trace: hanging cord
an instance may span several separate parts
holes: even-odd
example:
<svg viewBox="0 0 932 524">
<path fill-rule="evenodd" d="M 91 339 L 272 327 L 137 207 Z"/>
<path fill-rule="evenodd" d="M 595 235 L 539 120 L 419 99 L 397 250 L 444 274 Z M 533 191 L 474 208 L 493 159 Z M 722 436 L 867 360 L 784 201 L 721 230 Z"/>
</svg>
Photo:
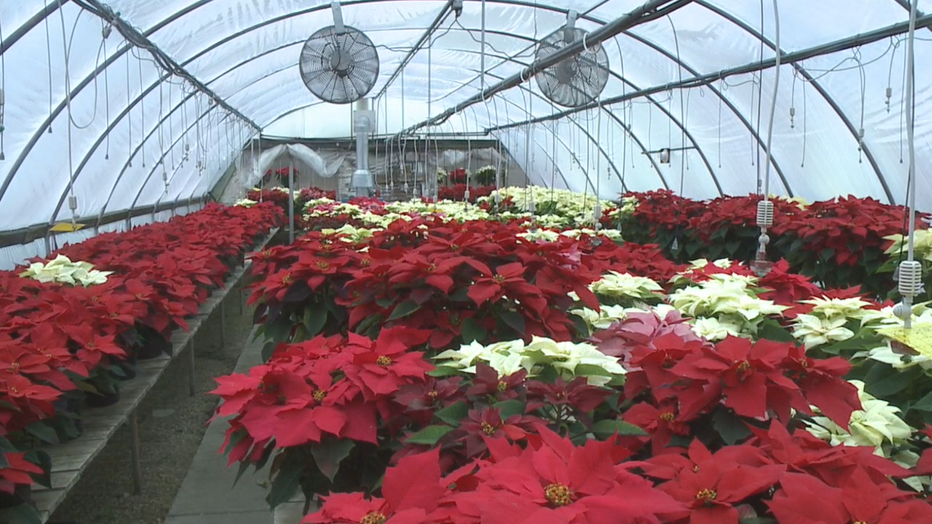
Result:
<svg viewBox="0 0 932 524">
<path fill-rule="evenodd" d="M 141 132 L 142 148 L 142 166 L 144 170 L 146 167 L 146 153 L 145 148 L 146 144 L 145 129 L 146 126 L 145 121 L 145 104 L 141 104 L 142 124 L 140 131 Z M 137 57 L 137 61 L 139 78 L 139 84 L 141 90 L 144 83 L 143 84 L 142 64 L 142 60 Z"/>
<path fill-rule="evenodd" d="M 111 122 L 110 100 L 109 91 L 109 67 L 104 68 L 106 117 L 109 126 Z M 107 44 L 108 35 L 110 34 L 107 24 L 101 18 L 102 26 L 103 46 L 104 52 L 104 56 L 109 56 Z M 106 143 L 105 160 L 109 160 L 111 138 L 111 134 L 107 132 Z"/>
<path fill-rule="evenodd" d="M 597 233 L 599 230 L 601 214 L 601 179 L 600 175 L 602 154 L 601 156 L 599 146 L 601 142 L 601 132 L 602 128 L 601 124 L 602 114 L 604 111 L 601 100 L 601 95 L 600 93 L 598 103 L 597 127 L 596 138 L 596 145 L 595 149 L 597 157 L 595 174 L 596 184 L 596 196 L 593 211 L 594 228 Z"/>
<path fill-rule="evenodd" d="M 128 122 L 127 130 L 129 135 L 129 140 L 127 140 L 128 154 L 128 167 L 132 168 L 132 159 L 134 155 L 132 144 L 132 108 L 130 91 L 131 93 L 130 83 L 131 79 L 130 72 L 130 63 L 129 56 L 126 56 L 125 60 L 126 64 L 126 94 L 127 102 L 126 107 L 129 109 L 127 114 Z"/>
<path fill-rule="evenodd" d="M 907 45 L 906 97 L 906 110 L 908 158 L 908 202 L 906 211 L 909 215 L 907 250 L 907 260 L 899 263 L 899 275 L 898 290 L 903 300 L 894 307 L 894 314 L 904 321 L 904 329 L 911 329 L 912 306 L 913 300 L 922 290 L 922 267 L 920 262 L 915 260 L 915 238 L 916 216 L 915 208 L 916 198 L 915 143 L 915 59 L 914 42 L 918 0 L 910 0 L 910 15 Z"/>
<path fill-rule="evenodd" d="M 45 27 L 47 44 L 47 49 L 49 89 L 49 114 L 51 115 L 53 111 L 53 88 L 55 84 L 53 83 L 52 72 L 51 47 L 50 37 L 49 18 L 51 18 L 47 16 L 43 18 Z M 50 120 L 50 124 L 48 128 L 48 133 L 52 135 L 52 124 Z M 46 12 L 48 7 L 48 0 L 45 0 L 44 5 Z M 63 40 L 65 37 L 63 33 Z"/>
<path fill-rule="evenodd" d="M 766 247 L 770 240 L 766 230 L 773 225 L 774 213 L 774 207 L 769 198 L 770 170 L 772 161 L 772 145 L 773 131 L 780 78 L 782 55 L 780 44 L 780 21 L 777 0 L 772 0 L 774 13 L 775 33 L 775 75 L 773 93 L 768 124 L 765 162 L 763 174 L 763 200 L 758 202 L 757 223 L 761 230 L 761 234 L 759 238 L 759 246 L 754 265 L 754 270 L 758 275 L 762 276 L 769 272 L 772 266 L 767 260 Z"/>
<path fill-rule="evenodd" d="M 6 94 L 5 83 L 6 78 L 5 69 L 5 54 L 0 54 L 0 161 L 5 161 L 5 155 L 4 137 L 5 133 L 5 92 Z M 0 17 L 0 42 L 4 42 L 2 21 L 2 17 Z"/>
<path fill-rule="evenodd" d="M 72 111 L 72 105 L 70 75 L 70 47 L 65 41 L 67 34 L 63 11 L 61 5 L 63 0 L 57 0 L 63 34 L 63 45 L 66 101 L 68 116 L 67 134 L 68 150 L 68 162 L 70 178 L 69 189 L 69 207 L 71 211 L 71 217 L 72 229 L 76 229 L 77 209 L 77 199 L 74 192 L 74 186 L 75 174 L 73 162 Z"/>
</svg>

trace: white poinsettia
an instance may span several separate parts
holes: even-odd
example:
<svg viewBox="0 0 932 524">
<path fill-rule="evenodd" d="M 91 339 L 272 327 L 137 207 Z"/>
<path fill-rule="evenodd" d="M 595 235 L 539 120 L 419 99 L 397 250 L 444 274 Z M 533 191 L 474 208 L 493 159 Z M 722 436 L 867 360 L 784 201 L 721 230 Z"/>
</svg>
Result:
<svg viewBox="0 0 932 524">
<path fill-rule="evenodd" d="M 754 292 L 748 288 L 748 282 L 731 278 L 733 275 L 719 275 L 715 274 L 707 281 L 697 285 L 685 287 L 670 294 L 669 301 L 675 308 L 690 317 L 709 317 L 723 315 L 737 315 L 748 321 L 755 321 L 771 315 L 779 315 L 788 308 L 777 305 L 772 301 L 758 298 Z"/>
<path fill-rule="evenodd" d="M 656 282 L 648 278 L 617 272 L 611 271 L 603 275 L 601 279 L 589 285 L 590 290 L 597 295 L 615 298 L 633 298 L 642 300 L 662 298 L 663 288 Z"/>
<path fill-rule="evenodd" d="M 917 229 L 914 234 L 914 250 L 916 259 L 928 263 L 932 263 L 932 230 L 928 229 Z M 893 244 L 886 250 L 886 254 L 892 256 L 905 252 L 907 239 L 904 235 L 897 234 L 885 237 L 885 239 L 894 241 Z"/>
<path fill-rule="evenodd" d="M 108 275 L 113 273 L 109 271 L 99 271 L 94 269 L 92 264 L 85 262 L 72 262 L 68 257 L 59 254 L 55 259 L 46 263 L 39 262 L 31 264 L 26 270 L 20 273 L 20 277 L 33 279 L 45 283 L 55 282 L 86 287 L 105 283 Z"/>
<path fill-rule="evenodd" d="M 749 338 L 752 334 L 743 332 L 744 325 L 727 319 L 711 318 L 697 318 L 690 322 L 692 329 L 697 335 L 706 339 L 712 342 L 723 340 L 729 336 Z"/>
<path fill-rule="evenodd" d="M 589 343 L 557 342 L 547 338 L 533 337 L 532 342 L 524 348 L 523 355 L 536 365 L 549 365 L 568 376 L 587 375 L 591 384 L 603 385 L 609 381 L 612 375 L 624 375 L 625 371 L 616 357 L 607 356 Z"/>
<path fill-rule="evenodd" d="M 836 446 L 840 445 L 873 447 L 877 455 L 889 457 L 894 448 L 903 445 L 912 434 L 914 430 L 899 417 L 900 409 L 872 396 L 864 391 L 864 383 L 860 381 L 849 381 L 859 389 L 859 395 L 863 409 L 852 412 L 849 422 L 849 431 L 846 430 L 825 416 L 814 416 L 811 421 L 805 421 L 808 431 L 815 436 Z"/>
<path fill-rule="evenodd" d="M 498 198 L 504 200 L 510 197 L 514 205 L 518 210 L 526 213 L 530 211 L 532 204 L 535 210 L 536 219 L 540 225 L 547 227 L 559 227 L 594 223 L 595 205 L 597 199 L 592 195 L 578 193 L 566 190 L 545 188 L 536 186 L 523 187 L 511 187 L 501 188 L 488 197 L 479 198 L 479 202 L 493 202 Z M 617 207 L 612 201 L 599 201 L 600 210 L 613 210 Z"/>
<path fill-rule="evenodd" d="M 617 358 L 605 355 L 592 345 L 583 343 L 559 342 L 536 336 L 529 345 L 520 340 L 500 342 L 484 346 L 476 342 L 463 346 L 458 350 L 450 350 L 443 352 L 435 357 L 439 365 L 456 369 L 466 373 L 475 373 L 475 367 L 478 362 L 485 362 L 501 375 L 510 375 L 524 368 L 530 376 L 538 375 L 545 367 L 551 367 L 567 380 L 579 376 L 586 376 L 590 384 L 603 385 L 609 382 L 615 375 L 622 375 L 626 372 L 619 363 Z"/>
<path fill-rule="evenodd" d="M 889 342 L 887 344 L 867 351 L 856 353 L 852 358 L 866 358 L 885 363 L 898 370 L 903 370 L 913 366 L 919 366 L 927 370 L 932 369 L 932 358 L 924 355 L 908 355 L 894 351 Z"/>
<path fill-rule="evenodd" d="M 351 243 L 358 243 L 373 236 L 374 232 L 382 230 L 379 228 L 357 228 L 349 224 L 347 224 L 337 229 L 322 229 L 321 234 L 326 236 L 335 235 L 341 235 L 340 240 Z"/>
<path fill-rule="evenodd" d="M 854 337 L 856 333 L 844 326 L 848 323 L 848 318 L 842 315 L 835 315 L 828 318 L 811 314 L 799 314 L 792 326 L 792 332 L 795 337 L 803 342 L 807 350 L 816 347 L 838 341 L 846 340 Z"/>
<path fill-rule="evenodd" d="M 596 329 L 600 330 L 608 328 L 616 322 L 623 320 L 627 317 L 627 310 L 624 306 L 610 305 L 602 305 L 599 312 L 589 308 L 581 308 L 568 311 L 581 317 L 591 329 Z"/>
<path fill-rule="evenodd" d="M 844 317 L 852 319 L 861 319 L 871 311 L 866 308 L 872 304 L 862 299 L 856 297 L 843 299 L 822 297 L 808 300 L 800 300 L 801 303 L 809 304 L 813 306 L 811 314 L 827 319 L 831 319 L 837 317 Z"/>
<path fill-rule="evenodd" d="M 239 207 L 251 207 L 257 204 L 257 202 L 249 199 L 247 198 L 243 198 L 245 199 L 238 200 L 234 205 L 234 206 Z"/>
<path fill-rule="evenodd" d="M 890 306 L 877 310 L 866 310 L 862 315 L 861 319 L 862 325 L 877 329 L 881 329 L 890 327 L 903 326 L 904 322 L 893 313 L 894 306 Z M 932 312 L 927 302 L 914 305 L 912 308 L 912 315 L 911 322 L 913 325 L 920 324 L 932 324 Z"/>
</svg>

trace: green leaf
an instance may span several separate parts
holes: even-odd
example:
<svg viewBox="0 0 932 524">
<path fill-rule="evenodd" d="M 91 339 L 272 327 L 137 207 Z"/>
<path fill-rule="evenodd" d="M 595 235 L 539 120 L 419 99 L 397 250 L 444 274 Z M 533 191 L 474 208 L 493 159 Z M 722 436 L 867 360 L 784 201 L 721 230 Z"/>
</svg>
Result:
<svg viewBox="0 0 932 524">
<path fill-rule="evenodd" d="M 612 376 L 612 374 L 603 368 L 597 365 L 591 364 L 578 364 L 573 371 L 576 376 Z"/>
<path fill-rule="evenodd" d="M 326 323 L 327 319 L 327 312 L 325 308 L 313 307 L 305 308 L 304 315 L 304 326 L 308 333 L 310 339 L 318 335 Z"/>
<path fill-rule="evenodd" d="M 462 322 L 461 331 L 464 344 L 470 344 L 474 341 L 481 341 L 485 339 L 487 335 L 487 331 L 472 318 L 467 318 Z"/>
<path fill-rule="evenodd" d="M 459 370 L 455 368 L 447 366 L 439 366 L 426 374 L 430 376 L 436 378 L 441 378 L 451 376 L 455 376 L 460 374 Z"/>
<path fill-rule="evenodd" d="M 376 314 L 368 317 L 359 324 L 356 329 L 356 333 L 360 334 L 364 333 L 373 327 L 381 323 L 382 319 L 382 315 Z"/>
<path fill-rule="evenodd" d="M 277 342 L 273 341 L 267 341 L 264 345 L 261 352 L 261 356 L 264 362 L 268 362 L 270 359 L 274 351 L 278 344 Z"/>
<path fill-rule="evenodd" d="M 894 369 L 888 366 L 875 366 L 868 374 L 865 378 L 865 390 L 872 395 L 879 397 L 888 397 L 896 394 L 902 391 L 922 375 L 922 369 L 918 366 L 902 371 Z"/>
<path fill-rule="evenodd" d="M 725 248 L 730 256 L 734 256 L 736 252 L 740 249 L 741 245 L 740 240 L 733 240 L 725 243 Z"/>
<path fill-rule="evenodd" d="M 720 409 L 712 416 L 713 427 L 728 445 L 732 445 L 753 435 L 745 423 L 735 414 L 731 411 L 726 409 Z"/>
<path fill-rule="evenodd" d="M 778 342 L 796 342 L 795 337 L 787 330 L 771 319 L 768 319 L 761 324 L 758 331 L 758 338 Z"/>
<path fill-rule="evenodd" d="M 619 420 L 606 420 L 597 421 L 593 426 L 592 430 L 596 437 L 603 440 L 610 438 L 617 433 L 619 436 L 646 436 L 647 434 L 644 430 L 632 424 Z"/>
<path fill-rule="evenodd" d="M 407 300 L 397 305 L 387 320 L 390 321 L 407 317 L 417 311 L 422 307 L 413 300 Z"/>
<path fill-rule="evenodd" d="M 415 444 L 419 444 L 433 446 L 445 435 L 455 428 L 448 426 L 433 425 L 425 428 L 412 435 L 405 440 L 406 443 Z"/>
<path fill-rule="evenodd" d="M 919 411 L 932 412 L 932 391 L 924 396 L 911 406 L 910 409 Z"/>
<path fill-rule="evenodd" d="M 250 467 L 252 465 L 250 461 L 247 460 L 240 462 L 236 476 L 234 480 L 233 487 L 237 485 L 242 476 Z"/>
<path fill-rule="evenodd" d="M 271 489 L 266 498 L 267 502 L 272 509 L 283 503 L 288 501 L 296 492 L 300 484 L 301 477 L 306 465 L 305 461 L 298 458 L 302 455 L 297 453 L 295 457 L 287 457 L 275 478 L 272 482 Z"/>
<path fill-rule="evenodd" d="M 376 304 L 380 307 L 386 309 L 390 307 L 396 301 L 392 298 L 381 298 L 377 300 L 376 299 Z"/>
<path fill-rule="evenodd" d="M 468 407 L 465 402 L 461 401 L 437 411 L 434 413 L 435 417 L 451 425 L 456 426 L 458 425 L 460 421 L 468 415 Z"/>
<path fill-rule="evenodd" d="M 524 415 L 526 407 L 525 404 L 517 400 L 514 399 L 510 400 L 499 402 L 492 406 L 499 410 L 501 418 L 504 420 L 515 415 Z"/>
<path fill-rule="evenodd" d="M 59 440 L 54 428 L 44 422 L 36 422 L 25 427 L 25 431 L 31 435 L 46 443 L 53 444 L 57 444 Z"/>
<path fill-rule="evenodd" d="M 344 439 L 330 439 L 318 444 L 312 445 L 311 451 L 318 469 L 332 482 L 338 471 L 340 463 L 347 457 L 355 446 L 355 444 L 352 440 Z"/>
<path fill-rule="evenodd" d="M 526 330 L 525 318 L 520 313 L 513 311 L 502 311 L 499 315 L 502 321 L 507 325 L 517 332 L 519 336 L 523 337 Z"/>
<path fill-rule="evenodd" d="M 42 519 L 36 509 L 26 504 L 21 505 L 5 509 L 0 511 L 0 522 L 15 524 L 42 524 Z"/>
</svg>

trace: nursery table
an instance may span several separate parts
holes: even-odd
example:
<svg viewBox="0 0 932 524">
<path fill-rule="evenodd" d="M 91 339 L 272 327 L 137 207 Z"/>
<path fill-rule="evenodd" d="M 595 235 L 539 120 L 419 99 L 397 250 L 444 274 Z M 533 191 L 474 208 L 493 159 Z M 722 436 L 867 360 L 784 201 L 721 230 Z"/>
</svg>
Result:
<svg viewBox="0 0 932 524">
<path fill-rule="evenodd" d="M 137 495 L 142 491 L 137 407 L 157 382 L 172 361 L 179 358 L 188 345 L 190 362 L 189 393 L 195 396 L 195 336 L 199 329 L 219 306 L 221 327 L 221 345 L 225 345 L 225 300 L 229 293 L 239 282 L 252 265 L 250 259 L 243 266 L 235 269 L 227 278 L 223 287 L 215 291 L 209 299 L 200 306 L 198 314 L 186 320 L 189 326 L 187 331 L 179 329 L 172 334 L 172 354 L 139 362 L 136 377 L 126 382 L 120 390 L 120 400 L 112 406 L 90 410 L 83 420 L 84 431 L 80 437 L 64 444 L 51 446 L 44 449 L 50 456 L 52 465 L 51 488 L 33 485 L 33 498 L 43 522 L 47 521 L 75 485 L 84 471 L 105 446 L 122 424 L 128 424 L 130 429 L 134 488 Z M 257 251 L 263 249 L 279 230 L 275 228 L 253 249 Z M 240 308 L 243 308 L 244 295 L 240 294 Z"/>
</svg>

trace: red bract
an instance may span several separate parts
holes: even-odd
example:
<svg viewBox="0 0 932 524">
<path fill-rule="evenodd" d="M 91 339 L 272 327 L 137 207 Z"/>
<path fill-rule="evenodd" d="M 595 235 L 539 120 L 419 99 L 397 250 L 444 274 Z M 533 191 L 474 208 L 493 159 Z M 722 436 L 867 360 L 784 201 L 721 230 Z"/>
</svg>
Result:
<svg viewBox="0 0 932 524">
<path fill-rule="evenodd" d="M 746 450 L 747 457 L 735 464 L 735 459 L 745 453 L 740 447 L 730 448 L 711 454 L 702 445 L 695 445 L 691 449 L 694 465 L 676 470 L 674 478 L 670 481 L 660 485 L 660 489 L 690 508 L 689 523 L 694 524 L 737 524 L 739 520 L 739 512 L 736 507 L 753 496 L 767 490 L 779 482 L 785 471 L 785 467 L 780 465 L 748 464 L 754 454 L 753 448 Z"/>
<path fill-rule="evenodd" d="M 0 468 L 0 493 L 12 494 L 16 488 L 16 485 L 31 485 L 33 482 L 31 474 L 43 474 L 43 469 L 25 459 L 25 453 L 21 453 L 5 452 L 4 457 L 9 466 L 4 468 Z"/>
</svg>

